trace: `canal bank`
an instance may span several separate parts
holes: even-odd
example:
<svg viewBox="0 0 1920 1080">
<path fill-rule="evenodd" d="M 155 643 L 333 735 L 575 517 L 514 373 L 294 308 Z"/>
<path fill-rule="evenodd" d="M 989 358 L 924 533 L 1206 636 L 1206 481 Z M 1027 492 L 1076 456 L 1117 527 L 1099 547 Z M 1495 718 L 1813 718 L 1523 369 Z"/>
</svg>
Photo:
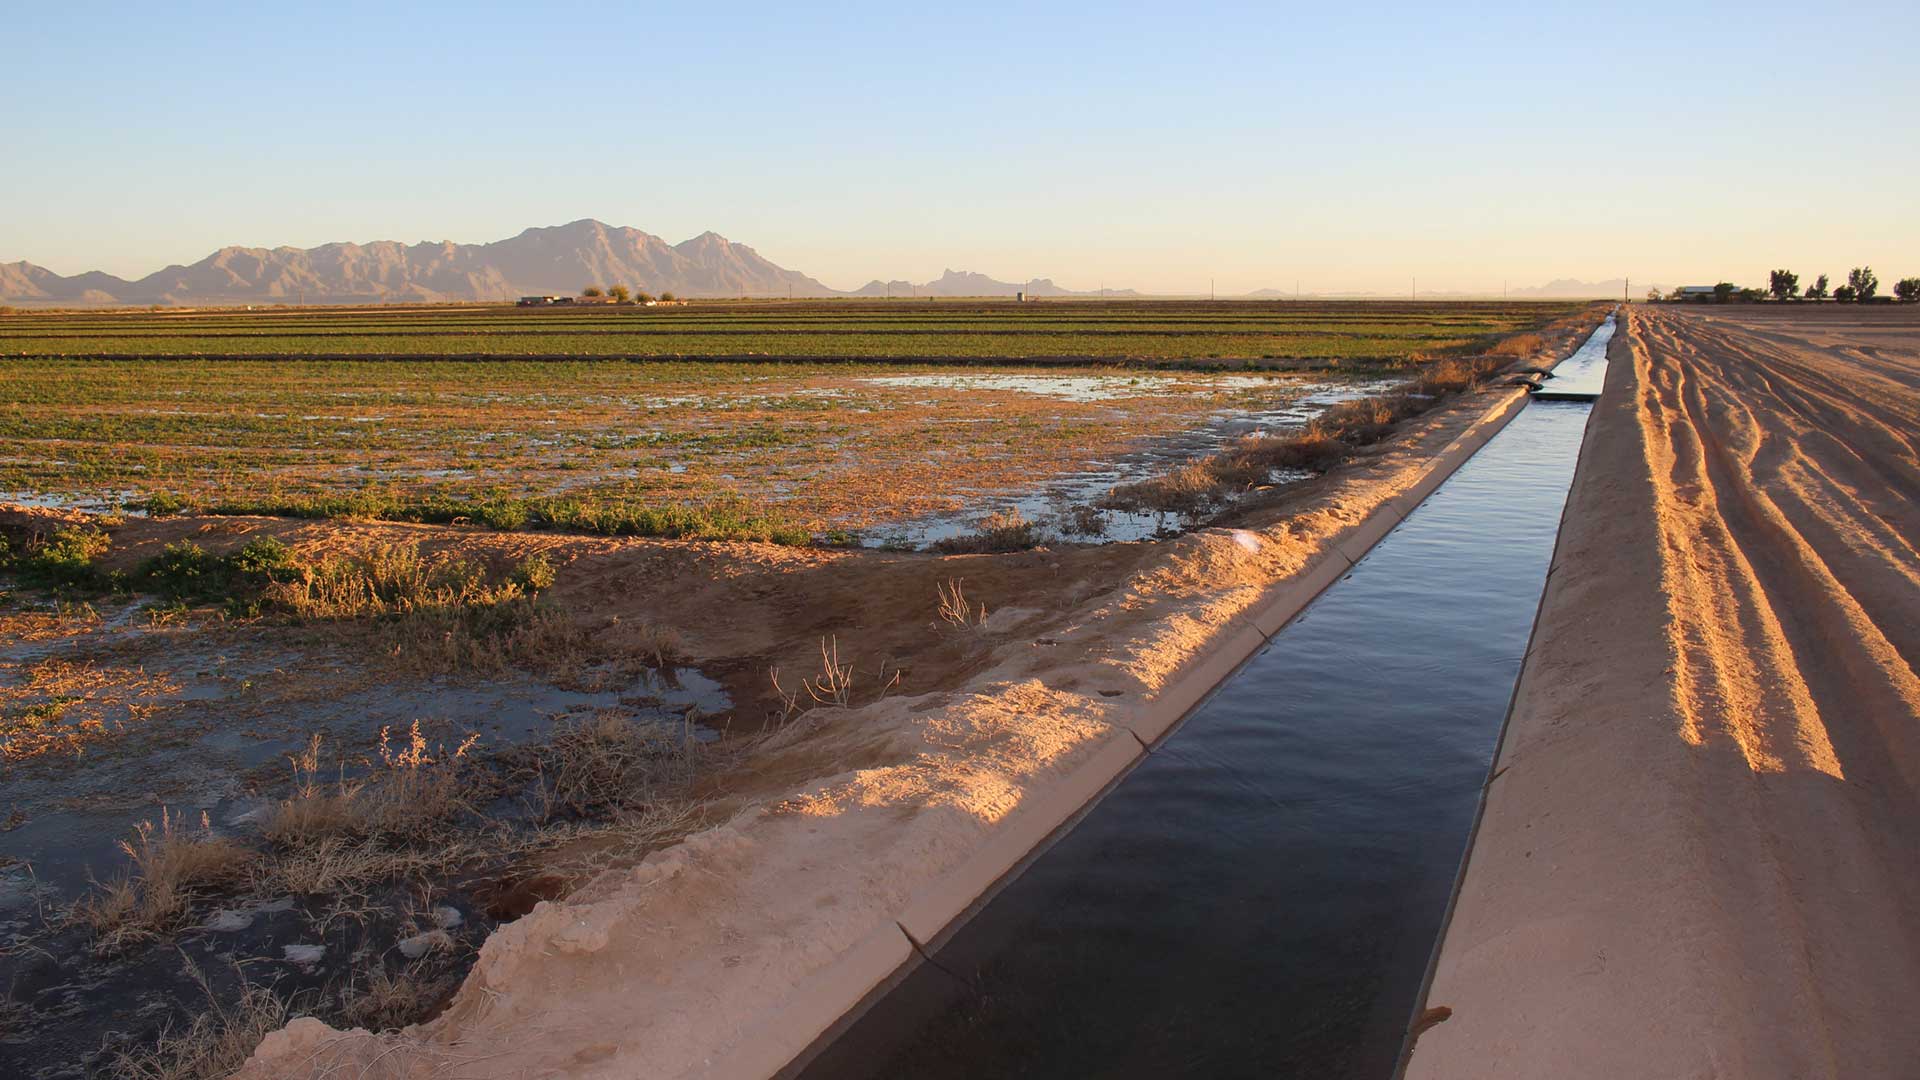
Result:
<svg viewBox="0 0 1920 1080">
<path fill-rule="evenodd" d="M 1426 1002 L 1450 1015 L 1415 1042 L 1406 1075 L 1414 1080 L 1639 1077 L 1919 1077 L 1920 888 L 1920 580 L 1914 543 L 1920 524 L 1920 320 L 1910 314 L 1777 306 L 1707 311 L 1680 305 L 1634 305 L 1616 345 L 1524 674 Z"/>
</svg>

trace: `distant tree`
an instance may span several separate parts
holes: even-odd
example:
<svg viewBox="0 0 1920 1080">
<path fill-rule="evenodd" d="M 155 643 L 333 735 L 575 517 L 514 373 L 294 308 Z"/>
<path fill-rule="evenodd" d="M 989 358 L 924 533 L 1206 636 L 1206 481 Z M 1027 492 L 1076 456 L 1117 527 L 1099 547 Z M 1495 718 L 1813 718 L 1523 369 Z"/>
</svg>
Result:
<svg viewBox="0 0 1920 1080">
<path fill-rule="evenodd" d="M 601 297 L 603 293 L 602 289 L 596 286 L 588 286 L 582 290 L 582 297 Z"/>
<path fill-rule="evenodd" d="M 1871 267 L 1856 267 L 1849 271 L 1848 282 L 1858 300 L 1863 301 L 1871 300 L 1877 291 L 1878 279 Z"/>
<path fill-rule="evenodd" d="M 1771 272 L 1769 290 L 1777 300 L 1786 300 L 1795 296 L 1799 292 L 1798 276 L 1792 272 L 1784 269 L 1776 269 Z"/>
<path fill-rule="evenodd" d="M 1685 294 L 1682 287 L 1676 285 L 1668 294 L 1666 298 L 1671 301 L 1680 301 L 1685 299 Z"/>
<path fill-rule="evenodd" d="M 634 294 L 635 301 L 643 304 L 652 302 L 656 299 L 653 295 L 645 291 L 640 291 Z"/>
<path fill-rule="evenodd" d="M 1767 291 L 1757 288 L 1750 287 L 1740 289 L 1738 293 L 1738 299 L 1743 302 L 1760 302 L 1768 295 Z"/>
<path fill-rule="evenodd" d="M 609 291 L 609 295 L 618 303 L 626 303 L 630 300 L 631 294 L 629 289 L 623 285 L 615 285 Z"/>
<path fill-rule="evenodd" d="M 1894 294 L 1901 302 L 1920 302 L 1920 277 L 1911 277 L 1899 280 L 1894 287 Z"/>
<path fill-rule="evenodd" d="M 1804 295 L 1809 299 L 1824 299 L 1828 297 L 1829 293 L 1828 289 L 1829 279 L 1826 274 L 1820 274 L 1816 279 L 1813 285 L 1807 288 Z"/>
<path fill-rule="evenodd" d="M 1839 302 L 1851 302 L 1855 300 L 1857 295 L 1856 291 L 1852 285 L 1843 285 L 1835 288 L 1833 298 Z"/>
<path fill-rule="evenodd" d="M 667 291 L 661 293 L 659 299 L 664 302 L 674 302 L 677 298 L 673 292 Z"/>
<path fill-rule="evenodd" d="M 1714 285 L 1714 302 L 1719 303 L 1725 303 L 1732 299 L 1738 288 L 1730 282 L 1719 282 Z"/>
<path fill-rule="evenodd" d="M 1664 298 L 1662 293 L 1656 287 L 1648 290 L 1645 298 L 1650 302 L 1656 302 L 1660 301 Z"/>
</svg>

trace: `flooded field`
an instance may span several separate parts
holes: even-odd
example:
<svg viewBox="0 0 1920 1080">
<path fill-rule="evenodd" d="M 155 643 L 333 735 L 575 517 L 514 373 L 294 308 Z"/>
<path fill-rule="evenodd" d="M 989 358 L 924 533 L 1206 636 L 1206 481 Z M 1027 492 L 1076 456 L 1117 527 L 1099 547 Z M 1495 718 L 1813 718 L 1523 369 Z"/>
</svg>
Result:
<svg viewBox="0 0 1920 1080">
<path fill-rule="evenodd" d="M 922 541 L 961 531 L 973 517 L 1009 505 L 1043 517 L 1060 502 L 1089 503 L 1110 487 L 1246 434 L 1302 424 L 1330 404 L 1389 387 L 1396 378 L 1377 371 L 1254 374 L 1096 369 L 956 371 L 777 365 L 460 362 L 423 364 L 291 362 L 110 362 L 14 361 L 0 401 L 0 501 L 100 509 L 121 505 L 309 507 L 333 501 L 392 506 L 561 499 L 621 506 L 735 508 L 807 534 L 857 534 L 869 543 Z M 1112 536 L 1137 537 L 1143 525 L 1115 519 Z"/>
</svg>

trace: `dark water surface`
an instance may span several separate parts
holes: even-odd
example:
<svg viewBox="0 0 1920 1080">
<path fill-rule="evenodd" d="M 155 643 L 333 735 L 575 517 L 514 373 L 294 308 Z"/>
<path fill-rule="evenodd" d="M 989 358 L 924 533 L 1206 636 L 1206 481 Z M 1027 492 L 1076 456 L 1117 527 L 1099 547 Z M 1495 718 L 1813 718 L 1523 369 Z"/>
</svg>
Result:
<svg viewBox="0 0 1920 1080">
<path fill-rule="evenodd" d="M 1460 860 L 1526 646 L 1590 406 L 1534 402 L 1345 577 L 1292 622 L 1077 825 L 806 1069 L 805 1077 L 1386 1077 L 1391 1075 Z"/>
</svg>

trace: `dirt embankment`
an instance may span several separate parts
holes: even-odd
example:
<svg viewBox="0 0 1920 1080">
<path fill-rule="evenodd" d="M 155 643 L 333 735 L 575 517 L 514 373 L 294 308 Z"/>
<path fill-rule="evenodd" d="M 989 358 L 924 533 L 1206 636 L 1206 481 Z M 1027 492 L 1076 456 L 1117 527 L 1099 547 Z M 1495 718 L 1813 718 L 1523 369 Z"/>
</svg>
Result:
<svg viewBox="0 0 1920 1080">
<path fill-rule="evenodd" d="M 1535 639 L 1426 1005 L 1452 1012 L 1417 1040 L 1409 1077 L 1884 1077 L 1920 1075 L 1920 904 L 1920 550 L 1920 311 L 1827 307 L 1819 309 L 1634 310 L 1614 346 L 1608 389 L 1591 423 Z"/>
<path fill-rule="evenodd" d="M 1275 629 L 1279 612 L 1329 583 L 1437 482 L 1436 460 L 1455 465 L 1517 405 L 1518 390 L 1492 388 L 1460 397 L 1294 495 L 1236 518 L 1239 529 L 1210 529 L 1163 544 L 943 559 L 802 553 L 780 557 L 816 563 L 776 584 L 764 569 L 740 569 L 719 549 L 702 567 L 636 567 L 625 585 L 595 573 L 594 598 L 620 605 L 646 595 L 694 614 L 689 654 L 779 656 L 797 678 L 821 633 L 837 635 L 842 654 L 875 655 L 890 640 L 921 666 L 929 633 L 948 633 L 942 680 L 906 679 L 901 693 L 849 709 L 820 708 L 771 735 L 739 777 L 735 817 L 631 868 L 603 873 L 563 903 L 545 903 L 488 939 L 462 991 L 440 1018 L 397 1034 L 341 1033 L 304 1019 L 267 1038 L 243 1077 L 329 1076 L 342 1066 L 362 1076 L 730 1076 L 772 1072 L 885 972 L 905 962 L 1006 865 L 1100 787 L 1087 777 L 1110 777 Z M 964 577 L 968 596 L 989 606 L 987 623 L 972 630 L 937 629 L 935 584 Z M 1593 324 L 1542 341 L 1542 360 L 1567 355 Z M 625 543 L 607 557 L 653 559 L 670 546 Z"/>
</svg>

